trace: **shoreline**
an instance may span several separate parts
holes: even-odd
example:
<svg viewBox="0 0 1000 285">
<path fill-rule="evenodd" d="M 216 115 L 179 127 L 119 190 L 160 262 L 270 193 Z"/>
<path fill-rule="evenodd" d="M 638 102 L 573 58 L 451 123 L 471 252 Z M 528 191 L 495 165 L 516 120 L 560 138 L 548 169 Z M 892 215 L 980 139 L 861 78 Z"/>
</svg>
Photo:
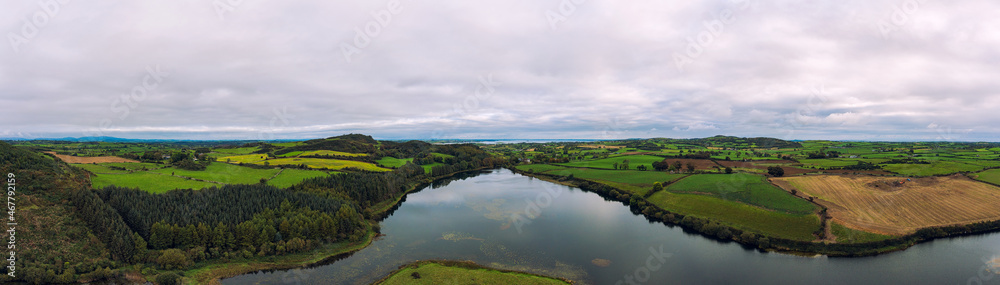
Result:
<svg viewBox="0 0 1000 285">
<path fill-rule="evenodd" d="M 620 200 L 585 186 L 592 184 L 597 184 L 610 189 L 625 191 L 612 186 L 577 178 L 568 178 L 539 173 L 532 173 L 512 167 L 506 167 L 515 173 L 559 184 L 578 188 L 582 190 L 595 193 L 607 199 L 618 201 L 628 206 L 635 214 L 644 216 L 647 220 L 659 222 L 669 226 L 679 226 L 684 230 L 700 234 L 703 237 L 725 242 L 735 242 L 745 247 L 759 250 L 807 257 L 820 255 L 832 257 L 863 257 L 874 256 L 898 251 L 902 251 L 920 243 L 941 239 L 984 234 L 1000 231 L 1000 220 L 987 221 L 968 224 L 921 228 L 913 233 L 875 242 L 859 243 L 831 243 L 791 240 L 752 232 L 770 240 L 769 244 L 765 246 L 738 238 L 738 233 L 728 238 L 721 238 L 677 222 L 666 221 L 638 211 L 628 200 Z M 654 207 L 661 213 L 668 213 L 679 216 L 688 216 L 663 209 L 651 203 L 644 198 L 639 198 L 648 205 Z M 728 225 L 723 225 L 731 231 L 736 232 L 747 232 Z M 707 218 L 699 218 L 708 221 L 718 222 Z"/>
<path fill-rule="evenodd" d="M 423 179 L 413 184 L 390 203 L 382 202 L 386 204 L 372 207 L 379 209 L 372 212 L 372 216 L 365 219 L 368 223 L 366 227 L 366 234 L 364 240 L 337 247 L 333 244 L 324 245 L 320 248 L 305 252 L 281 256 L 272 256 L 276 261 L 267 261 L 255 259 L 222 263 L 210 263 L 197 268 L 189 269 L 183 271 L 188 280 L 187 284 L 221 284 L 221 280 L 251 273 L 263 271 L 286 270 L 322 265 L 326 261 L 343 256 L 348 256 L 367 247 L 372 244 L 379 234 L 372 229 L 385 217 L 387 213 L 401 205 L 407 195 L 417 192 L 439 181 L 453 178 L 460 175 L 488 170 L 488 168 L 479 168 L 479 169 L 459 171 L 436 177 Z M 303 261 L 302 256 L 308 257 Z"/>
</svg>

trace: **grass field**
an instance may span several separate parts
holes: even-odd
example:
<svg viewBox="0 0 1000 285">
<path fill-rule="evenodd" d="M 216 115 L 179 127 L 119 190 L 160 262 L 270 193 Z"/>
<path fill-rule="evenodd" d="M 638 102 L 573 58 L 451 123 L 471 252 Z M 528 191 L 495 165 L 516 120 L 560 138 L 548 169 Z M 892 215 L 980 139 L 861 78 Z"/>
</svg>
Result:
<svg viewBox="0 0 1000 285">
<path fill-rule="evenodd" d="M 250 154 L 253 152 L 258 150 L 258 149 L 257 145 L 253 147 L 231 148 L 217 148 L 212 150 L 212 151 L 220 153 L 231 154 Z"/>
<path fill-rule="evenodd" d="M 993 169 L 980 172 L 975 174 L 975 178 L 982 181 L 989 182 L 995 184 L 1000 185 L 1000 169 Z"/>
<path fill-rule="evenodd" d="M 568 168 L 547 164 L 528 164 L 526 165 L 520 165 L 516 167 L 520 170 L 532 172 L 543 172 L 551 170 L 564 170 Z"/>
<path fill-rule="evenodd" d="M 213 186 L 221 186 L 221 184 L 190 180 L 183 178 L 160 174 L 147 172 L 137 172 L 126 174 L 97 174 L 91 177 L 92 187 L 96 189 L 112 185 L 123 187 L 137 188 L 154 193 L 162 193 L 170 190 L 179 189 L 201 189 Z"/>
<path fill-rule="evenodd" d="M 392 157 L 384 157 L 378 160 L 377 159 L 376 163 L 385 167 L 392 167 L 397 168 L 403 166 L 407 162 L 409 162 L 413 160 L 413 158 L 400 159 Z"/>
<path fill-rule="evenodd" d="M 906 182 L 904 178 L 887 177 L 823 175 L 803 176 L 771 179 L 782 187 L 796 189 L 818 198 L 818 202 L 828 207 L 835 221 L 851 228 L 882 234 L 900 235 L 910 233 L 920 228 L 935 226 L 958 224 L 965 224 L 981 221 L 1000 219 L 1000 188 L 975 181 L 959 175 L 944 177 L 917 178 Z"/>
<path fill-rule="evenodd" d="M 275 177 L 267 182 L 267 184 L 281 188 L 286 188 L 299 183 L 300 182 L 307 179 L 317 177 L 323 177 L 329 175 L 325 172 L 316 170 L 290 169 L 284 169 Z"/>
<path fill-rule="evenodd" d="M 269 179 L 278 173 L 279 169 L 258 169 L 230 164 L 214 162 L 207 166 L 206 170 L 200 171 L 195 171 L 172 168 L 167 168 L 150 171 L 162 174 L 181 176 L 227 184 L 254 184 L 259 183 L 261 178 Z"/>
<path fill-rule="evenodd" d="M 713 220 L 734 227 L 766 235 L 804 241 L 811 241 L 816 238 L 811 234 L 821 227 L 818 215 L 796 215 L 772 211 L 763 209 L 738 202 L 724 200 L 715 197 L 692 194 L 679 194 L 666 191 L 661 191 L 653 194 L 647 200 L 656 205 L 670 211 L 685 215 L 692 215 Z"/>
<path fill-rule="evenodd" d="M 315 170 L 289 169 L 259 169 L 223 163 L 213 162 L 204 171 L 195 171 L 172 168 L 166 168 L 128 173 L 124 171 L 110 169 L 102 165 L 79 164 L 79 166 L 97 174 L 92 177 L 93 187 L 98 188 L 113 185 L 136 188 L 155 193 L 160 193 L 176 189 L 198 189 L 225 184 L 254 184 L 259 183 L 261 179 L 269 179 L 268 184 L 278 187 L 285 188 L 298 183 L 308 178 L 326 176 L 327 172 Z M 115 171 L 113 172 L 97 172 L 99 171 Z"/>
<path fill-rule="evenodd" d="M 926 176 L 950 174 L 960 172 L 967 172 L 978 171 L 986 168 L 982 166 L 968 164 L 954 161 L 934 161 L 929 164 L 888 164 L 883 166 L 883 169 L 892 172 L 904 175 L 917 176 Z"/>
<path fill-rule="evenodd" d="M 562 164 L 559 165 L 573 167 L 587 167 L 591 168 L 614 169 L 614 163 L 621 163 L 625 160 L 629 160 L 629 165 L 630 169 L 636 169 L 637 166 L 644 165 L 650 169 L 652 169 L 652 162 L 663 161 L 662 157 L 646 155 L 629 155 L 627 156 L 620 156 L 588 161 L 578 161 Z"/>
<path fill-rule="evenodd" d="M 831 231 L 836 238 L 836 243 L 862 243 L 879 241 L 891 238 L 893 237 L 890 235 L 885 235 L 856 230 L 846 227 L 835 222 L 831 223 Z"/>
<path fill-rule="evenodd" d="M 880 163 L 886 161 L 886 159 L 861 159 L 839 158 L 831 158 L 827 159 L 802 159 L 798 160 L 803 164 L 804 167 L 819 167 L 823 168 L 828 167 L 839 167 L 855 165 L 860 161 L 868 162 L 873 163 Z"/>
<path fill-rule="evenodd" d="M 112 169 L 108 167 L 104 164 L 79 164 L 74 166 L 84 169 L 96 174 L 117 174 L 128 173 L 128 170 L 122 170 Z"/>
<path fill-rule="evenodd" d="M 402 267 L 394 272 L 389 276 L 374 284 L 383 285 L 417 285 L 421 284 L 436 285 L 496 284 L 556 285 L 565 285 L 570 283 L 557 279 L 519 272 L 503 271 L 482 267 L 474 264 L 462 262 L 440 262 L 430 261 L 428 262 L 419 262 Z"/>
<path fill-rule="evenodd" d="M 217 158 L 217 161 L 222 162 L 238 164 L 239 163 L 253 163 L 261 161 L 267 159 L 267 154 L 250 154 L 248 155 L 241 155 L 229 156 L 221 157 Z"/>
<path fill-rule="evenodd" d="M 315 168 L 339 170 L 350 167 L 370 171 L 390 171 L 390 169 L 382 168 L 370 163 L 356 161 L 332 159 L 310 158 L 280 158 L 263 161 L 254 162 L 254 164 L 263 165 L 265 161 L 270 165 L 297 165 L 304 164 L 308 167 Z"/>
<path fill-rule="evenodd" d="M 544 174 L 564 176 L 574 175 L 574 177 L 605 184 L 627 191 L 634 195 L 644 195 L 651 189 L 654 182 L 669 182 L 680 178 L 684 176 L 683 174 L 671 174 L 666 172 L 654 171 L 612 170 L 607 170 L 580 168 L 563 168 L 556 166 L 551 165 L 547 166 L 533 166 L 539 169 L 548 169 Z"/>
<path fill-rule="evenodd" d="M 736 173 L 727 175 L 723 174 L 707 174 L 693 175 L 669 185 L 665 190 L 677 193 L 700 193 L 717 197 L 727 200 L 736 201 L 765 208 L 793 214 L 810 214 L 817 210 L 816 206 L 805 200 L 793 196 L 789 193 L 767 182 L 764 177 L 760 175 Z"/>
</svg>

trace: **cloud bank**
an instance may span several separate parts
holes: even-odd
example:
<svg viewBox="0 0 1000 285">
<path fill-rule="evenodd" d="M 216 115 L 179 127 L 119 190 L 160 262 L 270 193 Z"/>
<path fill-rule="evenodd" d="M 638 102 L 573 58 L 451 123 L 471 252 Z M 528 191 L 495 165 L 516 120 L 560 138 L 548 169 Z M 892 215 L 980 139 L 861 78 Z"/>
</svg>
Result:
<svg viewBox="0 0 1000 285">
<path fill-rule="evenodd" d="M 43 0 L 12 3 L 0 11 L 0 30 L 7 40 L 0 49 L 0 136 L 29 138 L 98 135 L 139 138 L 236 139 L 313 138 L 355 132 L 386 139 L 420 138 L 570 138 L 603 139 L 640 137 L 767 136 L 788 139 L 895 140 L 1000 140 L 1000 39 L 998 1 L 967 1 L 956 4 L 934 1 L 633 1 L 561 0 L 525 1 L 316 1 L 308 3 L 249 0 L 112 2 Z"/>
</svg>

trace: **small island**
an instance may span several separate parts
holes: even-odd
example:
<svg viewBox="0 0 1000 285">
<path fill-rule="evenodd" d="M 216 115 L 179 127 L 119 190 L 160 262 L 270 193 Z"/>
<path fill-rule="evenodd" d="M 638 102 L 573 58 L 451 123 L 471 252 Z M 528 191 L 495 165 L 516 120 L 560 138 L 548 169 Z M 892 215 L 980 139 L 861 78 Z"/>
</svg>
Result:
<svg viewBox="0 0 1000 285">
<path fill-rule="evenodd" d="M 375 283 L 377 285 L 428 284 L 442 285 L 453 284 L 510 284 L 539 285 L 574 284 L 568 280 L 537 275 L 529 273 L 496 269 L 482 266 L 470 261 L 459 261 L 429 260 L 427 261 L 418 261 L 404 265 L 394 271 L 390 275 Z"/>
</svg>

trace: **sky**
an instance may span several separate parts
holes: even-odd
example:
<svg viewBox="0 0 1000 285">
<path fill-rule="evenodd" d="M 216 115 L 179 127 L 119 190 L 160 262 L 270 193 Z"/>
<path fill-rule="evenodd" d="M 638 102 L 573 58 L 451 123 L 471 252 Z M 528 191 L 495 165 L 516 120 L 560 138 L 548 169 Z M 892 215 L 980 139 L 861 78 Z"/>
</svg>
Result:
<svg viewBox="0 0 1000 285">
<path fill-rule="evenodd" d="M 1000 141 L 1000 46 L 1000 1 L 867 0 L 809 1 L 616 1 L 576 0 L 428 1 L 391 0 L 357 1 L 271 1 L 249 0 L 172 1 L 40 1 L 8 1 L 0 11 L 0 86 L 0 138 L 41 138 L 102 136 L 155 139 L 306 139 L 361 132 L 382 139 L 607 139 L 659 137 L 688 138 L 721 135 L 807 139 L 901 141 Z"/>
</svg>

